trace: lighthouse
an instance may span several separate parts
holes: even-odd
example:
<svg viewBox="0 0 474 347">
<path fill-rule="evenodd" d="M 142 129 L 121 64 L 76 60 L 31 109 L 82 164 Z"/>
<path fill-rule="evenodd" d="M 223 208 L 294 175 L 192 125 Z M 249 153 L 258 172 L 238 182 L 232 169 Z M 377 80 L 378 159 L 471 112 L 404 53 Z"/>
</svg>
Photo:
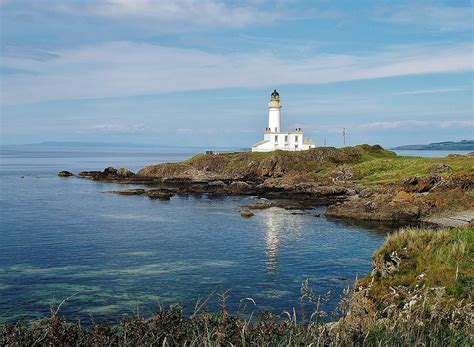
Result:
<svg viewBox="0 0 474 347">
<path fill-rule="evenodd" d="M 263 141 L 258 142 L 252 146 L 252 152 L 267 152 L 276 150 L 297 151 L 307 150 L 316 147 L 310 140 L 304 140 L 301 128 L 297 128 L 293 131 L 289 132 L 281 132 L 281 102 L 279 93 L 275 89 L 270 96 L 270 100 L 268 104 L 268 127 L 265 129 Z"/>
<path fill-rule="evenodd" d="M 268 126 L 269 130 L 271 130 L 275 132 L 280 132 L 281 118 L 281 106 L 279 93 L 275 90 L 274 90 L 271 95 L 271 96 L 270 100 L 268 104 L 269 112 L 269 117 Z"/>
</svg>

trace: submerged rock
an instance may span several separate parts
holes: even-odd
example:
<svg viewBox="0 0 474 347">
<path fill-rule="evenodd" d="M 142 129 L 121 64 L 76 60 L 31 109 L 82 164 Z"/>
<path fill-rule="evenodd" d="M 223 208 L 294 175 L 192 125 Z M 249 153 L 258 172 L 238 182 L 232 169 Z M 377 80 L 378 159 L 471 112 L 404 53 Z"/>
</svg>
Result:
<svg viewBox="0 0 474 347">
<path fill-rule="evenodd" d="M 242 208 L 253 209 L 265 209 L 275 206 L 271 203 L 267 202 L 261 203 L 263 202 L 257 202 L 259 203 L 251 204 L 241 205 Z"/>
<path fill-rule="evenodd" d="M 74 176 L 74 174 L 68 171 L 64 171 L 66 170 L 58 172 L 57 176 L 58 175 L 60 177 L 67 177 Z"/>
<path fill-rule="evenodd" d="M 255 215 L 254 214 L 254 213 L 249 210 L 243 210 L 245 211 L 240 211 L 240 215 L 245 218 L 249 218 Z"/>
<path fill-rule="evenodd" d="M 148 190 L 142 189 L 128 189 L 126 190 L 110 191 L 110 193 L 121 195 L 143 195 L 147 196 L 152 199 L 166 200 L 170 200 L 170 199 L 174 194 L 173 192 L 167 189 L 152 189 Z"/>
<path fill-rule="evenodd" d="M 165 201 L 170 199 L 174 194 L 170 190 L 164 189 L 152 189 L 154 190 L 149 190 L 145 192 L 145 195 L 152 199 L 157 199 Z"/>
<path fill-rule="evenodd" d="M 101 179 L 106 177 L 106 175 L 101 171 L 83 171 L 79 173 L 79 176 L 83 178 L 96 179 Z"/>
<path fill-rule="evenodd" d="M 110 193 L 121 195 L 141 195 L 145 194 L 146 190 L 144 189 L 130 189 L 126 190 L 112 191 Z"/>
</svg>

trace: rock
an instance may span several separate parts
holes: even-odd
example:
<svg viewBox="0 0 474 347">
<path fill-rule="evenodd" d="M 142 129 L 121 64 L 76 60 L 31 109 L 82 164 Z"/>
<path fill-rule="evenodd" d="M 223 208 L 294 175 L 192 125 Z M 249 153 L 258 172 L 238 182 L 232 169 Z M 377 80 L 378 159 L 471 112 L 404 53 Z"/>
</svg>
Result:
<svg viewBox="0 0 474 347">
<path fill-rule="evenodd" d="M 347 165 L 342 165 L 338 167 L 337 167 L 329 176 L 332 181 L 335 182 L 344 182 L 349 181 L 353 178 L 354 174 L 353 169 L 351 166 Z"/>
<path fill-rule="evenodd" d="M 265 209 L 269 208 L 273 206 L 271 203 L 264 203 L 258 202 L 260 203 L 251 204 L 241 205 L 242 208 L 253 209 Z"/>
<path fill-rule="evenodd" d="M 118 176 L 126 178 L 135 176 L 135 173 L 131 171 L 126 168 L 120 168 L 116 170 L 116 173 Z"/>
<path fill-rule="evenodd" d="M 399 269 L 401 261 L 402 261 L 401 257 L 398 255 L 397 251 L 393 251 L 390 253 L 384 253 L 383 257 L 379 257 L 374 259 L 372 265 L 373 269 L 372 272 L 372 276 L 379 278 L 383 278 L 387 277 L 395 272 Z"/>
<path fill-rule="evenodd" d="M 242 181 L 235 181 L 237 182 L 232 182 L 229 186 L 230 191 L 235 194 L 244 194 L 248 193 L 252 191 L 252 187 L 247 183 Z"/>
<path fill-rule="evenodd" d="M 447 165 L 439 163 L 435 163 L 437 164 L 432 165 L 430 169 L 429 170 L 431 174 L 439 174 L 448 172 L 452 171 L 451 167 Z"/>
<path fill-rule="evenodd" d="M 101 171 L 83 171 L 79 173 L 79 176 L 83 178 L 97 179 L 101 179 L 106 177 L 106 175 Z"/>
<path fill-rule="evenodd" d="M 318 218 L 322 215 L 320 213 L 314 213 L 313 216 Z"/>
<path fill-rule="evenodd" d="M 406 192 L 419 193 L 428 192 L 438 183 L 443 179 L 440 177 L 435 175 L 433 176 L 428 176 L 423 178 L 413 177 L 408 179 L 403 182 L 402 190 Z"/>
<path fill-rule="evenodd" d="M 121 195 L 142 195 L 146 193 L 145 189 L 129 189 L 127 190 L 111 191 L 110 193 Z"/>
<path fill-rule="evenodd" d="M 68 177 L 73 176 L 75 175 L 68 171 L 60 171 L 57 175 L 60 177 Z"/>
<path fill-rule="evenodd" d="M 116 176 L 118 171 L 118 170 L 114 168 L 111 166 L 106 168 L 105 168 L 103 172 L 105 175 L 110 176 Z"/>
<path fill-rule="evenodd" d="M 253 216 L 254 216 L 254 212 L 253 214 L 250 210 L 243 210 L 245 211 L 240 211 L 240 215 L 245 218 L 249 218 Z"/>
<path fill-rule="evenodd" d="M 282 205 L 278 205 L 278 207 L 280 207 L 286 210 L 301 210 L 305 209 L 305 207 L 300 205 L 294 204 L 286 204 Z"/>
<path fill-rule="evenodd" d="M 145 195 L 152 199 L 158 199 L 164 201 L 170 200 L 170 198 L 175 194 L 170 191 L 171 190 L 163 189 L 153 189 L 145 192 Z"/>
</svg>

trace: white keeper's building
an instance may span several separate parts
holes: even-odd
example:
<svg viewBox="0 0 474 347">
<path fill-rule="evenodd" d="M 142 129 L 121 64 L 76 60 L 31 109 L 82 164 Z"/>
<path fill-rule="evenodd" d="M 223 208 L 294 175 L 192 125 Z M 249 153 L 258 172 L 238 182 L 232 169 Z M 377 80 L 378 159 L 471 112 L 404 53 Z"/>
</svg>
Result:
<svg viewBox="0 0 474 347">
<path fill-rule="evenodd" d="M 275 90 L 274 90 L 268 105 L 269 109 L 269 116 L 268 127 L 265 129 L 264 140 L 252 145 L 252 152 L 267 152 L 276 150 L 297 151 L 307 150 L 315 147 L 311 140 L 304 140 L 301 128 L 296 128 L 295 131 L 287 132 L 282 132 L 280 127 L 281 123 L 281 105 L 279 93 Z"/>
</svg>

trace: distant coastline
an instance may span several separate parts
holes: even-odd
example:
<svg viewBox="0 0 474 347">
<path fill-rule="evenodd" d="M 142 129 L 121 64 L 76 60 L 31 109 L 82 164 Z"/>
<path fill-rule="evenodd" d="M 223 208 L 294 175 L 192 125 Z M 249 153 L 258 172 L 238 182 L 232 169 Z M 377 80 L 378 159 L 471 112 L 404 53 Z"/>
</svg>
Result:
<svg viewBox="0 0 474 347">
<path fill-rule="evenodd" d="M 422 145 L 405 145 L 392 148 L 392 150 L 463 150 L 470 151 L 474 150 L 474 140 L 461 140 L 463 141 L 456 142 L 452 141 L 444 142 L 433 143 Z"/>
</svg>

